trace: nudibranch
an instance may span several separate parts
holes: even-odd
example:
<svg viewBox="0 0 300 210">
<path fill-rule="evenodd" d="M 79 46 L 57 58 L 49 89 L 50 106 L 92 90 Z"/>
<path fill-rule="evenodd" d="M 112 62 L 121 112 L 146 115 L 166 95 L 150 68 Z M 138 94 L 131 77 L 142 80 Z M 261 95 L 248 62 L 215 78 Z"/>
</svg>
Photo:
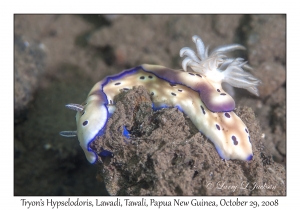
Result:
<svg viewBox="0 0 300 210">
<path fill-rule="evenodd" d="M 224 54 L 230 51 L 241 49 L 246 49 L 242 46 L 237 44 L 222 46 L 215 49 L 208 56 L 208 50 L 198 36 L 192 36 L 197 48 L 197 53 L 190 48 L 185 47 L 180 50 L 180 57 L 186 56 L 182 63 L 183 70 L 174 70 L 162 66 L 145 64 L 131 69 L 125 70 L 116 75 L 108 76 L 101 81 L 95 84 L 89 93 L 86 100 L 82 105 L 78 104 L 68 104 L 66 107 L 77 111 L 76 117 L 77 131 L 63 131 L 59 134 L 66 137 L 71 137 L 78 136 L 79 141 L 89 163 L 95 163 L 99 155 L 90 148 L 90 144 L 99 136 L 104 134 L 107 122 L 109 118 L 114 112 L 115 108 L 114 103 L 114 97 L 119 94 L 121 90 L 128 90 L 135 86 L 144 86 L 150 93 L 154 109 L 159 109 L 169 107 L 176 107 L 187 115 L 199 130 L 202 133 L 213 142 L 220 157 L 227 160 L 232 159 L 251 160 L 253 156 L 249 131 L 243 122 L 233 111 L 235 108 L 235 103 L 232 97 L 223 90 L 221 84 L 225 82 L 233 86 L 246 89 L 252 93 L 258 96 L 257 86 L 261 82 L 243 69 L 251 68 L 240 58 L 227 58 Z M 193 71 L 186 71 L 189 65 Z"/>
</svg>

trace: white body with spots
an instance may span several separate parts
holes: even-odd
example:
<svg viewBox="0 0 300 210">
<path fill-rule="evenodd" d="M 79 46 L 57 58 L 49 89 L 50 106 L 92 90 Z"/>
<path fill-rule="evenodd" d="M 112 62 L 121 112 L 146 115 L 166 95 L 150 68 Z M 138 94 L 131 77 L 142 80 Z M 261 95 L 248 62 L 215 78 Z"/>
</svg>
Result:
<svg viewBox="0 0 300 210">
<path fill-rule="evenodd" d="M 221 86 L 222 81 L 236 87 L 244 88 L 258 96 L 257 85 L 261 82 L 249 73 L 244 71 L 243 68 L 250 69 L 241 58 L 234 59 L 226 57 L 223 53 L 238 49 L 244 49 L 244 47 L 236 44 L 224 46 L 217 48 L 209 55 L 200 37 L 194 36 L 192 40 L 196 43 L 197 49 L 197 54 L 189 48 L 182 48 L 180 52 L 180 56 L 187 56 L 182 63 L 184 71 L 169 69 L 163 66 L 145 65 L 139 66 L 132 69 L 126 70 L 116 75 L 106 77 L 101 81 L 96 83 L 88 95 L 87 99 L 83 105 L 71 104 L 68 108 L 78 111 L 76 116 L 77 128 L 77 132 L 62 131 L 61 135 L 71 137 L 77 134 L 81 146 L 89 162 L 93 163 L 97 161 L 98 154 L 90 148 L 90 144 L 98 136 L 103 135 L 108 118 L 114 111 L 114 97 L 119 94 L 121 89 L 130 89 L 134 86 L 143 85 L 149 92 L 155 108 L 172 107 L 177 107 L 187 115 L 199 130 L 212 141 L 221 157 L 226 160 L 230 159 L 251 160 L 253 155 L 249 132 L 245 125 L 237 115 L 233 112 L 235 105 L 233 98 L 224 91 Z M 186 72 L 188 65 L 192 68 L 194 72 Z"/>
<path fill-rule="evenodd" d="M 167 81 L 158 77 L 155 73 L 163 69 L 171 74 L 177 71 L 159 66 L 144 65 L 140 67 L 136 67 L 134 73 L 127 74 L 123 77 L 118 77 L 111 79 L 107 78 L 96 84 L 89 93 L 82 112 L 78 112 L 76 116 L 78 138 L 88 160 L 92 163 L 96 162 L 97 155 L 89 147 L 90 142 L 94 140 L 97 135 L 102 134 L 109 115 L 113 113 L 114 109 L 111 109 L 114 101 L 114 97 L 119 94 L 121 89 L 132 89 L 133 86 L 144 86 L 149 92 L 155 107 L 177 107 L 187 115 L 199 130 L 213 142 L 220 156 L 224 159 L 240 159 L 245 160 L 252 157 L 252 147 L 249 141 L 250 136 L 246 131 L 247 129 L 243 122 L 232 111 L 228 112 L 213 112 L 208 109 L 201 99 L 199 93 L 186 86 L 177 84 L 171 84 Z M 197 80 L 204 82 L 202 78 L 191 75 L 187 72 L 180 72 L 180 77 L 185 77 L 186 80 L 190 79 L 197 83 Z M 225 113 L 230 116 L 226 118 Z M 224 96 L 223 100 L 228 100 Z M 220 100 L 216 103 L 221 103 Z"/>
</svg>

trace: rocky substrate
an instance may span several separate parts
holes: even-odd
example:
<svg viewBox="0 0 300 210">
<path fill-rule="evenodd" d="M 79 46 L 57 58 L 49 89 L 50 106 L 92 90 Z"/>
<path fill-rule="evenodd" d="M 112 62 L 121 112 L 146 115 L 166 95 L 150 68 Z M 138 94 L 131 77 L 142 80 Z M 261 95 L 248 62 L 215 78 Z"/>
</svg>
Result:
<svg viewBox="0 0 300 210">
<path fill-rule="evenodd" d="M 188 118 L 176 108 L 169 108 L 153 111 L 151 107 L 152 102 L 149 94 L 141 85 L 127 92 L 122 92 L 116 99 L 116 111 L 108 122 L 107 129 L 104 135 L 93 142 L 92 147 L 99 153 L 103 150 L 113 151 L 113 157 L 99 158 L 99 175 L 104 181 L 108 192 L 112 195 L 286 195 L 285 170 L 283 166 L 273 161 L 270 154 L 266 152 L 263 146 L 260 127 L 251 108 L 245 107 L 239 107 L 235 112 L 246 124 L 250 132 L 254 155 L 253 160 L 249 161 L 235 160 L 225 161 L 221 159 L 212 143 L 200 133 Z M 129 131 L 130 139 L 122 135 L 124 124 Z"/>
</svg>

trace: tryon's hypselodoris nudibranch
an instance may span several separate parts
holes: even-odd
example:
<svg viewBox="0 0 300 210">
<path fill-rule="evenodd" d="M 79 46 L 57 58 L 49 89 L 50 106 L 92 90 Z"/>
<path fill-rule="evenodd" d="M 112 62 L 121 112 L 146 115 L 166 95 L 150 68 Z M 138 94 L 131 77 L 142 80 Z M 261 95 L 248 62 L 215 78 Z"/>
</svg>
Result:
<svg viewBox="0 0 300 210">
<path fill-rule="evenodd" d="M 85 153 L 87 160 L 91 163 L 95 163 L 99 155 L 90 148 L 90 144 L 99 136 L 103 135 L 108 120 L 115 110 L 114 103 L 114 97 L 120 93 L 120 90 L 128 90 L 133 88 L 133 86 L 144 86 L 150 93 L 154 108 L 157 109 L 168 107 L 176 107 L 188 116 L 201 133 L 208 137 L 214 144 L 219 155 L 226 160 L 230 159 L 251 160 L 253 156 L 249 132 L 247 128 L 240 118 L 233 111 L 235 108 L 235 103 L 232 97 L 223 90 L 221 85 L 224 81 L 232 86 L 245 89 L 258 96 L 257 86 L 261 82 L 251 74 L 244 70 L 251 69 L 242 58 L 226 58 L 225 53 L 235 50 L 245 49 L 242 45 L 235 44 L 222 46 L 215 49 L 209 54 L 202 41 L 198 36 L 193 36 L 192 40 L 196 43 L 197 53 L 189 48 L 185 47 L 180 50 L 180 57 L 186 56 L 182 63 L 183 70 L 174 70 L 162 66 L 145 64 L 131 69 L 125 70 L 116 75 L 108 76 L 94 85 L 86 100 L 82 105 L 78 104 L 69 104 L 65 106 L 78 112 L 76 115 L 77 131 L 63 131 L 59 134 L 66 137 L 72 137 L 77 136 L 81 146 Z M 187 71 L 187 66 L 191 67 L 192 71 Z M 106 151 L 106 154 L 110 154 L 114 151 Z"/>
</svg>

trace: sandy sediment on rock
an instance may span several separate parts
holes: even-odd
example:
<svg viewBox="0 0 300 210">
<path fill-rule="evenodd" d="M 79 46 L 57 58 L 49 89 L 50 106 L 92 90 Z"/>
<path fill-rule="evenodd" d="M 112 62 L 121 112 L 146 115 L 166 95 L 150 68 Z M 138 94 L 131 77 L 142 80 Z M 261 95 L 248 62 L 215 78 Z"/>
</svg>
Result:
<svg viewBox="0 0 300 210">
<path fill-rule="evenodd" d="M 99 174 L 105 182 L 108 192 L 112 195 L 285 195 L 285 170 L 283 166 L 274 162 L 264 150 L 261 140 L 261 131 L 258 123 L 251 108 L 245 107 L 239 107 L 236 112 L 248 127 L 250 132 L 254 155 L 252 161 L 231 160 L 225 161 L 220 158 L 213 144 L 206 137 L 201 134 L 187 117 L 182 112 L 175 108 L 167 108 L 156 111 L 152 111 L 150 94 L 141 86 L 122 93 L 116 98 L 116 111 L 109 120 L 105 134 L 94 142 L 91 147 L 99 153 L 103 149 L 114 152 L 113 158 L 102 158 L 103 163 L 99 163 Z M 131 134 L 130 140 L 122 135 L 124 124 Z"/>
</svg>

